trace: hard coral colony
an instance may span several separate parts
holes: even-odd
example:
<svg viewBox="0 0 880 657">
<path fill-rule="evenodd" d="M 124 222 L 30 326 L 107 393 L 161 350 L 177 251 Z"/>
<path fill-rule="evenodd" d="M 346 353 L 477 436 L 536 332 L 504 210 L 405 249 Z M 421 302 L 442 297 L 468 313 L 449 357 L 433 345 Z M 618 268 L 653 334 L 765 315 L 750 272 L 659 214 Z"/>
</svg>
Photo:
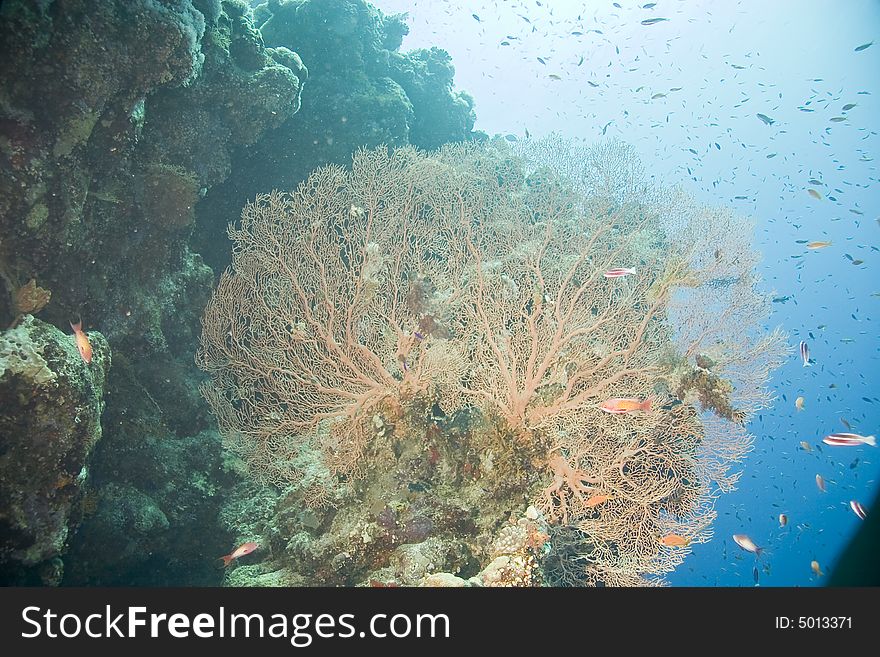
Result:
<svg viewBox="0 0 880 657">
<path fill-rule="evenodd" d="M 690 546 L 710 538 L 715 492 L 731 490 L 738 477 L 729 470 L 752 446 L 743 423 L 769 400 L 763 384 L 784 353 L 784 335 L 755 333 L 769 301 L 757 292 L 748 225 L 726 210 L 702 207 L 684 193 L 651 186 L 630 149 L 614 142 L 587 149 L 557 138 L 511 145 L 456 144 L 428 154 L 412 148 L 362 150 L 354 156 L 351 172 L 335 165 L 318 169 L 294 193 L 261 195 L 244 209 L 240 227 L 230 227 L 234 256 L 205 312 L 198 362 L 211 376 L 203 389 L 230 448 L 245 459 L 254 478 L 293 490 L 293 499 L 310 506 L 310 523 L 291 524 L 289 540 L 270 545 L 274 567 L 300 582 L 319 584 L 493 584 L 655 585 L 682 561 Z M 529 537 L 502 556 L 517 575 L 498 577 L 497 536 L 516 524 L 528 505 Z M 608 277 L 624 263 L 632 275 Z"/>
</svg>

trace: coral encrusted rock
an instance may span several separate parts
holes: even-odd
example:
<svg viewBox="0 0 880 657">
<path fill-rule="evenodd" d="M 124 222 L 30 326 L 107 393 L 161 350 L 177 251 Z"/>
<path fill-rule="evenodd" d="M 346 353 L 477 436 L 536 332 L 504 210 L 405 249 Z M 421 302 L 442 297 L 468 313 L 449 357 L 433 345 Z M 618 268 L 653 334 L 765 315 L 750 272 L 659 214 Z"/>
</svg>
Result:
<svg viewBox="0 0 880 657">
<path fill-rule="evenodd" d="M 95 331 L 88 334 L 92 349 L 91 361 L 87 364 L 78 351 L 73 337 L 27 314 L 19 325 L 0 334 L 0 582 L 7 584 L 58 583 L 61 574 L 60 556 L 77 513 L 88 471 L 89 455 L 100 438 L 106 376 L 110 363 L 110 349 L 103 336 Z"/>
</svg>

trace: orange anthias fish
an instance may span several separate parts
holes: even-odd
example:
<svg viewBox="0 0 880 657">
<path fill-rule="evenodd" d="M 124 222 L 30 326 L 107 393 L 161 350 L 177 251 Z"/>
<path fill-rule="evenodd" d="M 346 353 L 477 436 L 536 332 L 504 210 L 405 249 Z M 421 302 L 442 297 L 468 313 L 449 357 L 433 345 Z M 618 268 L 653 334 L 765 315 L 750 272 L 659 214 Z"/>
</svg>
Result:
<svg viewBox="0 0 880 657">
<path fill-rule="evenodd" d="M 586 501 L 586 505 L 588 508 L 592 508 L 596 506 L 605 502 L 614 499 L 610 496 L 605 494 L 594 494 Z"/>
<path fill-rule="evenodd" d="M 690 540 L 677 534 L 670 534 L 660 538 L 659 541 L 662 545 L 669 547 L 685 547 L 690 544 Z"/>
<path fill-rule="evenodd" d="M 81 319 L 76 323 L 70 322 L 70 326 L 74 332 L 76 345 L 82 358 L 87 364 L 90 363 L 92 356 L 92 348 L 88 338 L 84 331 L 82 329 L 82 322 Z"/>
<path fill-rule="evenodd" d="M 649 398 L 643 401 L 631 398 L 611 398 L 602 403 L 600 409 L 606 412 L 614 414 L 621 414 L 639 411 L 650 412 L 652 405 L 652 399 Z"/>
<path fill-rule="evenodd" d="M 807 248 L 813 250 L 821 249 L 826 248 L 832 245 L 832 241 L 815 241 L 807 244 Z"/>
<path fill-rule="evenodd" d="M 221 557 L 224 563 L 224 567 L 228 566 L 232 561 L 253 552 L 259 548 L 259 545 L 255 542 L 245 542 L 228 555 Z"/>
</svg>

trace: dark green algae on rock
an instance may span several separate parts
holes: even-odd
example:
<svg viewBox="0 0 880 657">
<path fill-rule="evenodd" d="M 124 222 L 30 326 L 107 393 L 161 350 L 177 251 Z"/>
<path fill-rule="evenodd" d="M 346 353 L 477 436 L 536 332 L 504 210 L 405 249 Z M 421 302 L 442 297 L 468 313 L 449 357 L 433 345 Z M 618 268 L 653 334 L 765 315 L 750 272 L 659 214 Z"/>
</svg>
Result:
<svg viewBox="0 0 880 657">
<path fill-rule="evenodd" d="M 0 584 L 58 584 L 63 573 L 60 557 L 66 546 L 67 538 L 78 521 L 88 479 L 90 454 L 102 436 L 101 422 L 107 373 L 111 361 L 110 348 L 105 338 L 98 332 L 89 332 L 92 351 L 91 363 L 84 362 L 71 336 L 27 314 L 18 325 L 0 334 Z"/>
</svg>

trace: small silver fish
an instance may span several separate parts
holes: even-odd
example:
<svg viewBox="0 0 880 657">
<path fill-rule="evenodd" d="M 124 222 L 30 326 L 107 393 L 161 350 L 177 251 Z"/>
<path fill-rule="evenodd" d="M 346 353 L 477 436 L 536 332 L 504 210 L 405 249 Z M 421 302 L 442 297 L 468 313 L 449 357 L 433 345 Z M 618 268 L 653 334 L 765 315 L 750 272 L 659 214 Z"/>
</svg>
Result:
<svg viewBox="0 0 880 657">
<path fill-rule="evenodd" d="M 732 538 L 741 548 L 758 556 L 762 553 L 764 548 L 759 547 L 754 543 L 750 537 L 744 534 L 734 534 Z"/>
<path fill-rule="evenodd" d="M 809 348 L 806 341 L 801 341 L 799 346 L 799 350 L 803 363 L 804 368 L 811 365 L 810 360 L 809 352 Z"/>
</svg>

